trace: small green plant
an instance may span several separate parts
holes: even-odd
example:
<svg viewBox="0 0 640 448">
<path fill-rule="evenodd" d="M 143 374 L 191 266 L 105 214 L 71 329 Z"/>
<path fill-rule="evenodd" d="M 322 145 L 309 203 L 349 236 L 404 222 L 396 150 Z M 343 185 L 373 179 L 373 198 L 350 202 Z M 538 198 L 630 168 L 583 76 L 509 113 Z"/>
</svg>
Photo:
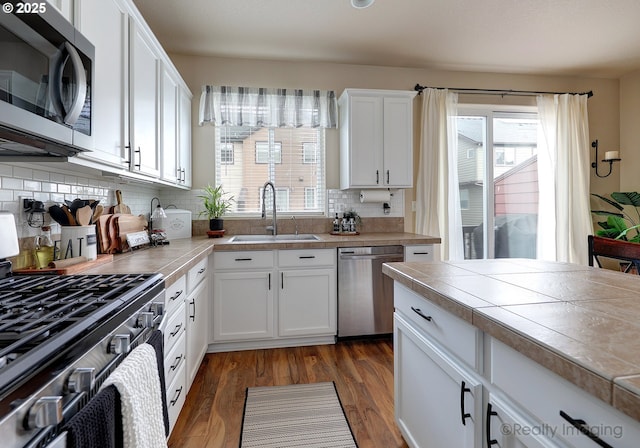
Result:
<svg viewBox="0 0 640 448">
<path fill-rule="evenodd" d="M 224 215 L 231 207 L 234 201 L 234 196 L 224 197 L 229 194 L 223 191 L 222 185 L 215 187 L 208 185 L 203 190 L 204 194 L 197 196 L 203 200 L 204 210 L 199 213 L 199 216 L 206 215 L 210 219 L 217 219 Z"/>
<path fill-rule="evenodd" d="M 591 210 L 595 215 L 606 216 L 606 220 L 597 224 L 602 228 L 596 232 L 598 236 L 639 243 L 640 243 L 640 193 L 636 192 L 614 192 L 610 194 L 610 198 L 593 193 L 591 194 L 613 207 L 617 211 L 605 210 Z M 637 217 L 632 217 L 627 211 L 626 206 L 634 206 Z"/>
</svg>

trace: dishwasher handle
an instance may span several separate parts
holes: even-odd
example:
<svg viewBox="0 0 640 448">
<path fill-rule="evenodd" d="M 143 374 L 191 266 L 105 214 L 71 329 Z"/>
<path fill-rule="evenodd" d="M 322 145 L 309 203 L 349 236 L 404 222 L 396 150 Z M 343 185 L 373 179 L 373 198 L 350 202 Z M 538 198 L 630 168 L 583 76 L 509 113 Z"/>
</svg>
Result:
<svg viewBox="0 0 640 448">
<path fill-rule="evenodd" d="M 385 260 L 391 262 L 400 261 L 401 263 L 404 259 L 403 255 L 391 254 L 349 254 L 343 252 L 338 259 L 343 260 Z"/>
</svg>

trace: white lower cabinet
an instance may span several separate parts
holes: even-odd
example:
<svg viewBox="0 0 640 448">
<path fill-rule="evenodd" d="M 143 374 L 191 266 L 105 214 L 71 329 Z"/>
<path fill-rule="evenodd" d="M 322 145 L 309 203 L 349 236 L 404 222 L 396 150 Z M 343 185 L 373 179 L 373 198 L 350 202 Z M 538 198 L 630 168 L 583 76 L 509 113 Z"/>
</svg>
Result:
<svg viewBox="0 0 640 448">
<path fill-rule="evenodd" d="M 269 271 L 241 272 L 234 272 L 214 273 L 213 339 L 215 342 L 270 338 L 274 336 L 273 317 L 273 273 Z"/>
<path fill-rule="evenodd" d="M 210 350 L 217 350 L 293 345 L 315 342 L 320 343 L 334 342 L 337 326 L 336 253 L 334 249 L 317 249 L 305 250 L 285 250 L 214 252 L 213 310 L 212 317 L 213 327 Z"/>
<path fill-rule="evenodd" d="M 502 448 L 593 448 L 597 447 L 637 448 L 640 437 L 640 423 L 520 353 L 444 310 L 415 292 L 396 282 L 394 286 L 395 313 L 394 317 L 395 417 L 404 438 L 411 447 Z"/>
<path fill-rule="evenodd" d="M 193 381 L 208 347 L 209 288 L 208 263 L 208 259 L 206 258 L 189 270 L 187 277 L 187 287 L 188 295 L 185 301 L 186 321 L 186 347 L 187 365 L 186 369 L 187 381 L 187 385 L 190 387 Z"/>
<path fill-rule="evenodd" d="M 482 447 L 482 384 L 469 373 L 460 368 L 445 354 L 416 330 L 397 313 L 394 318 L 395 386 L 395 410 L 396 420 L 405 439 L 411 447 Z"/>
</svg>

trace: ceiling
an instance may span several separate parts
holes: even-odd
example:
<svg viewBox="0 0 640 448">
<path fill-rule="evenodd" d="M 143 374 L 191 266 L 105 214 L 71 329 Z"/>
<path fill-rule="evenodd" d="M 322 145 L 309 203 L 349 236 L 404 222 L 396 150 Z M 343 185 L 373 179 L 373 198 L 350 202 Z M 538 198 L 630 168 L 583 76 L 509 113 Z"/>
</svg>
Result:
<svg viewBox="0 0 640 448">
<path fill-rule="evenodd" d="M 507 73 L 568 75 L 616 78 L 640 68 L 640 0 L 377 0 L 367 9 L 354 9 L 348 0 L 134 0 L 167 52 L 226 57 L 276 60 L 330 62 L 382 66 Z"/>
</svg>

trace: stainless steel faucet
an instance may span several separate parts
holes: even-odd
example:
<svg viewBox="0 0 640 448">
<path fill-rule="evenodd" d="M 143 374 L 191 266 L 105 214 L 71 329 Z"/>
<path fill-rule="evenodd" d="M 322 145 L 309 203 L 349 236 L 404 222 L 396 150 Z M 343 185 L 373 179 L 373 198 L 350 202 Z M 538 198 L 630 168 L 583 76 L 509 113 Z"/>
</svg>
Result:
<svg viewBox="0 0 640 448">
<path fill-rule="evenodd" d="M 272 211 L 272 217 L 273 223 L 271 227 L 272 233 L 274 236 L 277 235 L 277 224 L 276 201 L 276 190 L 275 186 L 271 181 L 267 181 L 263 186 L 261 202 L 262 206 L 262 219 L 266 219 L 266 212 L 265 199 L 267 187 L 271 186 L 273 192 Z M 266 228 L 269 229 L 269 227 Z"/>
</svg>

